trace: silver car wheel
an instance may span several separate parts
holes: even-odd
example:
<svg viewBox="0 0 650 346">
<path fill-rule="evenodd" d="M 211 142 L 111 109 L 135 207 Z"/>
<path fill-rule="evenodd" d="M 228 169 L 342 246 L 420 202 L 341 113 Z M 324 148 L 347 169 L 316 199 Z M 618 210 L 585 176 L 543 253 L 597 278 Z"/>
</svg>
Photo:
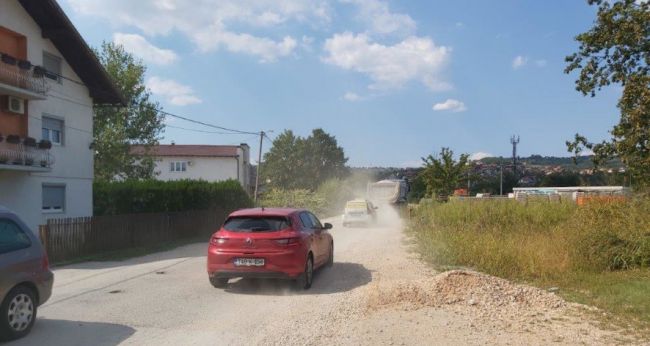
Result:
<svg viewBox="0 0 650 346">
<path fill-rule="evenodd" d="M 15 296 L 10 302 L 8 310 L 8 319 L 9 325 L 15 332 L 20 332 L 24 330 L 31 324 L 34 314 L 34 305 L 32 299 L 26 294 L 21 293 Z"/>
</svg>

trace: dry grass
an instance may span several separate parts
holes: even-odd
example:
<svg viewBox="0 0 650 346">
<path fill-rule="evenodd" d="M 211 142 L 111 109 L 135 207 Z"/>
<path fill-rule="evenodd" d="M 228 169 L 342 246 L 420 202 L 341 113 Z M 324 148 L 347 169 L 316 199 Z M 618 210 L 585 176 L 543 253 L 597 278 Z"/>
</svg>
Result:
<svg viewBox="0 0 650 346">
<path fill-rule="evenodd" d="M 484 272 L 510 279 L 530 282 L 543 286 L 561 286 L 562 294 L 575 301 L 592 304 L 620 315 L 650 323 L 650 261 L 650 199 L 637 198 L 626 202 L 593 203 L 580 207 L 570 203 L 535 202 L 524 204 L 513 201 L 459 201 L 440 204 L 420 205 L 412 218 L 409 228 L 422 255 L 436 265 L 471 267 Z"/>
</svg>

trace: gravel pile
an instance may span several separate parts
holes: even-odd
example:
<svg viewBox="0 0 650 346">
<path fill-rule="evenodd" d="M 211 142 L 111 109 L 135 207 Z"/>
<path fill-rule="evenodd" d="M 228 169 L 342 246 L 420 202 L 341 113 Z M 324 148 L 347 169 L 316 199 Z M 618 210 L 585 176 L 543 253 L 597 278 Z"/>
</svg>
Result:
<svg viewBox="0 0 650 346">
<path fill-rule="evenodd" d="M 475 307 L 478 311 L 503 312 L 511 312 L 515 314 L 519 311 L 551 310 L 564 308 L 567 304 L 564 300 L 554 294 L 529 286 L 516 284 L 503 279 L 472 271 L 460 270 L 454 270 L 441 273 L 429 279 L 425 279 L 418 282 L 398 283 L 373 287 L 368 297 L 367 305 L 370 310 L 374 310 L 384 307 L 402 305 L 417 309 L 423 307 L 439 307 L 453 305 L 462 305 Z"/>
</svg>

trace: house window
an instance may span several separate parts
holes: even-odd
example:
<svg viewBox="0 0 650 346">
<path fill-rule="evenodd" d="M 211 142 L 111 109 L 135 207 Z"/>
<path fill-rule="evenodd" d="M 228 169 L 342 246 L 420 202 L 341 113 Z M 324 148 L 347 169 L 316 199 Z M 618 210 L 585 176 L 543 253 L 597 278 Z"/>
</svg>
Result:
<svg viewBox="0 0 650 346">
<path fill-rule="evenodd" d="M 65 208 L 65 185 L 50 185 L 44 184 L 42 187 L 42 208 L 43 212 L 50 212 L 54 213 L 59 212 L 63 212 Z"/>
<path fill-rule="evenodd" d="M 63 145 L 63 132 L 64 124 L 63 120 L 58 119 L 44 116 L 42 118 L 42 139 L 51 141 L 54 144 Z"/>
<path fill-rule="evenodd" d="M 174 161 L 170 162 L 170 171 L 173 172 L 185 172 L 187 169 L 187 162 L 185 161 Z"/>
<path fill-rule="evenodd" d="M 43 66 L 46 71 L 45 74 L 46 77 L 61 83 L 60 74 L 61 76 L 61 66 L 62 62 L 61 58 L 43 51 Z"/>
</svg>

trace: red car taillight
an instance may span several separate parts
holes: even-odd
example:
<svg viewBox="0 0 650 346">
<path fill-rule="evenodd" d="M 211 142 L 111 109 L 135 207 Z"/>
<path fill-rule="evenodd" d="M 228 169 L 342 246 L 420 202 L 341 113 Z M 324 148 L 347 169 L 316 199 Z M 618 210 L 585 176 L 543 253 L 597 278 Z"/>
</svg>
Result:
<svg viewBox="0 0 650 346">
<path fill-rule="evenodd" d="M 45 271 L 49 269 L 49 259 L 47 253 L 44 253 L 42 259 L 42 270 L 44 270 Z"/>
<path fill-rule="evenodd" d="M 215 237 L 211 238 L 210 243 L 213 245 L 221 245 L 225 243 L 226 243 L 227 239 L 228 238 L 224 238 Z"/>
<path fill-rule="evenodd" d="M 291 245 L 298 244 L 299 240 L 299 238 L 287 238 L 283 239 L 276 239 L 275 242 L 280 245 Z"/>
</svg>

